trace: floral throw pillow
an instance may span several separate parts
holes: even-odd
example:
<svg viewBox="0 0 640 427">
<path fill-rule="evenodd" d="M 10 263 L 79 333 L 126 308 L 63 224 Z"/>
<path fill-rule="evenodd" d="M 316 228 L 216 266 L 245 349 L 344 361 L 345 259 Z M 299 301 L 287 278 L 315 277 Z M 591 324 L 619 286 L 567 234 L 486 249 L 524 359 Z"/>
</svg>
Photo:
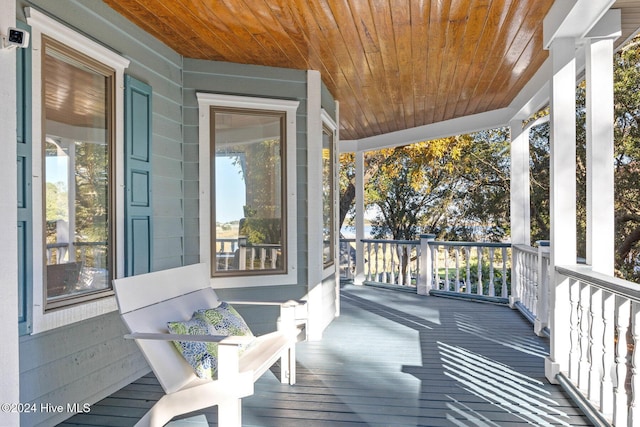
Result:
<svg viewBox="0 0 640 427">
<path fill-rule="evenodd" d="M 198 335 L 253 336 L 245 321 L 235 309 L 226 302 L 222 302 L 217 308 L 196 310 L 190 320 L 167 322 L 169 332 L 177 334 Z M 213 378 L 217 369 L 218 344 L 192 341 L 173 341 L 175 346 L 185 359 L 192 367 L 198 377 L 209 379 Z"/>
</svg>

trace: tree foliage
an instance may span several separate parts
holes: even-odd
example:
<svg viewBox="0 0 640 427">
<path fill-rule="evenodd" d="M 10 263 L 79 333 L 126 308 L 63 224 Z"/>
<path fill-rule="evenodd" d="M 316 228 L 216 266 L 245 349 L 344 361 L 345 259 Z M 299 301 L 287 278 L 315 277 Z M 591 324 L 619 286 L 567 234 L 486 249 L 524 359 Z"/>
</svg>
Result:
<svg viewBox="0 0 640 427">
<path fill-rule="evenodd" d="M 458 240 L 499 240 L 509 235 L 509 131 L 503 128 L 479 132 L 475 134 L 440 139 L 392 149 L 380 150 L 365 157 L 366 206 L 377 206 L 378 216 L 372 221 L 374 236 L 379 238 L 412 239 L 419 233 L 435 233 L 439 239 Z M 618 276 L 640 282 L 640 80 L 640 35 L 614 56 L 615 144 L 615 183 L 616 269 Z M 532 241 L 548 239 L 550 230 L 549 197 L 549 125 L 541 124 L 530 130 L 530 189 Z M 584 257 L 586 228 L 586 176 L 585 83 L 576 88 L 576 160 L 578 255 Z M 341 158 L 340 225 L 353 207 L 355 195 L 353 156 L 343 154 Z M 533 119 L 548 113 L 548 109 L 538 113 Z"/>
</svg>

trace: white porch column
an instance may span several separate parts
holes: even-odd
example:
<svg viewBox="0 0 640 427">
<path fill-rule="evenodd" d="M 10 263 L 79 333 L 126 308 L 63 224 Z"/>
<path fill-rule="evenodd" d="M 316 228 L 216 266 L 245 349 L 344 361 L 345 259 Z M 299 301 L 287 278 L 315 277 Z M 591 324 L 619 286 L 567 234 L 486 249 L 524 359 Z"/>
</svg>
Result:
<svg viewBox="0 0 640 427">
<path fill-rule="evenodd" d="M 511 120 L 510 125 L 511 146 L 510 149 L 511 165 L 510 174 L 510 206 L 511 240 L 511 244 L 521 244 L 530 245 L 530 189 L 529 166 L 529 127 L 524 131 L 521 120 Z M 515 303 L 520 300 L 518 279 L 518 275 L 515 270 L 517 267 L 515 263 L 512 263 L 512 293 L 510 297 L 510 307 L 515 308 Z"/>
<path fill-rule="evenodd" d="M 551 229 L 551 285 L 550 304 L 551 350 L 545 364 L 545 373 L 548 380 L 555 383 L 558 372 L 568 370 L 570 345 L 569 332 L 569 280 L 559 277 L 554 268 L 559 265 L 571 265 L 576 263 L 576 123 L 575 115 L 576 109 L 575 95 L 576 91 L 576 55 L 575 40 L 569 37 L 555 39 L 550 46 L 553 75 L 551 81 L 550 134 L 550 153 L 551 187 L 550 191 Z"/>
<path fill-rule="evenodd" d="M 364 281 L 364 245 L 361 240 L 364 239 L 364 164 L 364 152 L 360 151 L 355 151 L 355 175 L 356 196 L 355 200 L 356 210 L 355 216 L 356 232 L 356 269 L 354 277 L 354 284 L 362 284 Z"/>
<path fill-rule="evenodd" d="M 323 239 L 322 229 L 323 225 L 323 209 L 321 197 L 307 197 L 307 224 L 308 230 L 307 265 L 307 284 L 308 288 L 307 301 L 308 320 L 307 325 L 307 339 L 312 341 L 321 339 L 325 320 L 323 316 L 323 292 L 322 288 L 323 270 L 322 245 Z M 319 195 L 323 193 L 322 182 L 322 146 L 321 91 L 321 81 L 320 72 L 313 70 L 307 70 L 307 79 L 307 190 L 309 195 Z"/>
<path fill-rule="evenodd" d="M 522 120 L 512 120 L 510 123 L 511 145 L 510 151 L 511 161 L 510 203 L 511 239 L 512 244 L 522 244 L 531 245 L 530 230 L 530 188 L 529 165 L 529 130 L 523 130 Z"/>
<path fill-rule="evenodd" d="M 0 210 L 2 217 L 0 224 L 0 233 L 3 237 L 3 243 L 0 249 L 0 322 L 3 326 L 0 335 L 2 342 L 0 349 L 0 359 L 2 363 L 0 369 L 0 403 L 19 403 L 19 357 L 18 302 L 17 215 L 17 182 L 16 149 L 17 139 L 16 128 L 17 124 L 16 105 L 16 50 L 0 50 L 0 142 L 3 148 L 3 154 L 0 158 Z M 12 0 L 0 0 L 0 32 L 5 36 L 9 27 L 16 27 L 16 2 Z M 19 425 L 19 413 L 0 411 L 0 425 Z"/>
<path fill-rule="evenodd" d="M 614 272 L 614 235 L 615 231 L 614 210 L 614 126 L 613 69 L 614 40 L 620 35 L 620 15 L 619 11 L 609 11 L 589 36 L 596 37 L 588 39 L 585 47 L 586 59 L 586 127 L 587 149 L 586 153 L 587 173 L 587 221 L 586 250 L 587 264 L 591 265 L 594 271 L 613 276 Z"/>
</svg>

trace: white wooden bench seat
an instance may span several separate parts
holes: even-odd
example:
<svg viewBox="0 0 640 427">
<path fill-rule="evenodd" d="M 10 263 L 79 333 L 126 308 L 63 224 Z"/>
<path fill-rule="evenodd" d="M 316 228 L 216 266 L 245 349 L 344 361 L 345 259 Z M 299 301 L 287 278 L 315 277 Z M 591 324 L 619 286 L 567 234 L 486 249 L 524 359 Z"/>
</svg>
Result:
<svg viewBox="0 0 640 427">
<path fill-rule="evenodd" d="M 295 381 L 295 344 L 299 330 L 296 326 L 295 311 L 297 303 L 290 301 L 285 303 L 228 301 L 231 305 L 250 304 L 280 305 L 280 316 L 278 330 L 255 338 L 245 351 L 239 352 L 240 345 L 247 343 L 248 337 L 237 337 L 169 334 L 166 322 L 188 320 L 196 310 L 218 306 L 220 302 L 214 290 L 210 287 L 208 266 L 203 263 L 114 280 L 114 287 L 121 315 L 131 333 L 125 337 L 135 340 L 160 383 L 166 393 L 135 426 L 162 426 L 176 416 L 208 407 L 218 405 L 218 426 L 241 426 L 241 398 L 253 394 L 253 383 L 277 361 L 281 361 L 281 382 L 293 385 Z M 187 341 L 218 342 L 218 362 L 217 377 L 211 380 L 198 378 L 192 368 L 177 350 L 172 341 Z"/>
</svg>

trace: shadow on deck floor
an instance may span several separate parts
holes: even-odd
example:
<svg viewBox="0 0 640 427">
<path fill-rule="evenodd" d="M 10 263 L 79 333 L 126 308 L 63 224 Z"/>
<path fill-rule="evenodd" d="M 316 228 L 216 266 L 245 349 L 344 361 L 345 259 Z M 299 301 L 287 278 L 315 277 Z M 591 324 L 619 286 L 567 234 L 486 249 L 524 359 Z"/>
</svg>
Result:
<svg viewBox="0 0 640 427">
<path fill-rule="evenodd" d="M 347 285 L 341 290 L 342 314 L 326 330 L 322 341 L 298 344 L 298 383 L 294 386 L 281 385 L 273 375 L 266 374 L 255 384 L 255 395 L 243 399 L 243 425 L 264 427 L 429 426 L 545 426 L 550 425 L 573 426 L 591 425 L 558 386 L 550 385 L 544 377 L 544 359 L 548 351 L 548 340 L 534 335 L 530 324 L 516 312 L 502 306 L 423 296 L 375 288 Z M 149 374 L 93 406 L 90 414 L 76 415 L 60 426 L 131 426 L 163 393 L 155 377 Z M 216 426 L 216 408 L 211 408 L 205 414 L 210 426 Z"/>
</svg>

